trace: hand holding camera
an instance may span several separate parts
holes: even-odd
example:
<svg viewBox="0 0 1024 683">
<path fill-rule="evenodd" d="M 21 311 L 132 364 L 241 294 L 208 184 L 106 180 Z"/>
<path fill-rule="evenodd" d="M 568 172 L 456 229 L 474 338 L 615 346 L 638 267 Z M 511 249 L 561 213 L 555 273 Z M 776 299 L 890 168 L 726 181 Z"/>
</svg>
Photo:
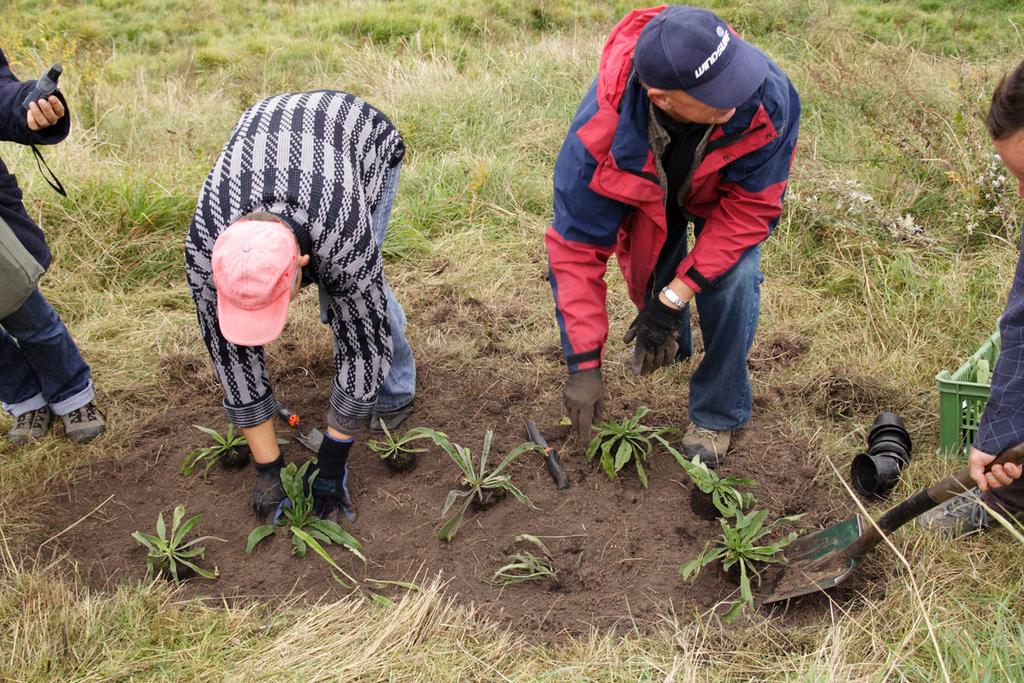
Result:
<svg viewBox="0 0 1024 683">
<path fill-rule="evenodd" d="M 37 131 L 56 124 L 65 114 L 65 108 L 56 94 L 59 79 L 63 68 L 58 63 L 52 67 L 37 81 L 36 85 L 21 105 L 26 112 L 26 121 L 30 130 Z"/>
</svg>

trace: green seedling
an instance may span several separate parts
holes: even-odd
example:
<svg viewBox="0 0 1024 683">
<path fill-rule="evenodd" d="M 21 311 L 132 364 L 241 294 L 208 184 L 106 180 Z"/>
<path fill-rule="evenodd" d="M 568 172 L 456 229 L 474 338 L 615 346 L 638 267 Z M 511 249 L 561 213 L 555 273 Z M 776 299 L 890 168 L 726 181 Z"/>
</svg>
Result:
<svg viewBox="0 0 1024 683">
<path fill-rule="evenodd" d="M 648 407 L 640 407 L 634 415 L 619 422 L 612 421 L 601 423 L 595 426 L 595 434 L 588 447 L 585 456 L 590 462 L 599 452 L 601 465 L 610 479 L 616 479 L 618 472 L 632 460 L 638 475 L 645 489 L 648 485 L 648 478 L 643 465 L 653 448 L 653 441 L 657 441 L 663 445 L 669 446 L 662 435 L 676 431 L 671 428 L 656 428 L 641 424 L 640 420 L 651 411 Z"/>
<path fill-rule="evenodd" d="M 213 429 L 199 425 L 191 425 L 195 428 L 208 435 L 214 441 L 213 445 L 195 449 L 186 456 L 179 471 L 183 475 L 191 475 L 200 464 L 205 463 L 203 470 L 203 480 L 208 481 L 209 470 L 219 461 L 224 467 L 233 468 L 243 467 L 248 462 L 248 455 L 239 451 L 243 448 L 248 446 L 247 439 L 230 424 L 224 435 Z M 286 444 L 288 440 L 278 439 L 278 444 Z"/>
<path fill-rule="evenodd" d="M 798 519 L 801 515 L 783 517 L 765 525 L 769 510 L 755 511 L 747 514 L 737 509 L 734 524 L 730 524 L 725 518 L 719 520 L 723 530 L 723 537 L 712 547 L 709 542 L 697 557 L 683 564 L 679 569 L 680 576 L 685 580 L 694 580 L 703 567 L 721 559 L 723 569 L 727 571 L 738 564 L 740 575 L 740 599 L 734 602 L 723 617 L 726 622 L 733 620 L 746 608 L 754 606 L 750 575 L 759 578 L 758 564 L 786 563 L 781 551 L 797 537 L 795 531 L 772 543 L 763 543 L 763 539 L 784 523 Z"/>
<path fill-rule="evenodd" d="M 701 462 L 699 456 L 695 456 L 690 462 L 683 455 L 668 445 L 669 450 L 683 468 L 700 491 L 711 496 L 712 503 L 722 516 L 726 518 L 736 517 L 738 513 L 748 510 L 754 506 L 756 499 L 752 494 L 740 492 L 736 486 L 750 486 L 758 484 L 755 480 L 747 478 L 722 477 Z"/>
<path fill-rule="evenodd" d="M 190 571 L 206 579 L 215 579 L 219 576 L 216 567 L 212 572 L 197 566 L 196 561 L 204 559 L 205 547 L 196 545 L 206 540 L 226 541 L 224 539 L 208 536 L 203 536 L 185 542 L 185 536 L 197 526 L 203 517 L 202 513 L 194 515 L 184 522 L 185 508 L 182 504 L 174 509 L 170 531 L 168 534 L 162 511 L 157 517 L 155 536 L 137 531 L 132 533 L 132 537 L 147 549 L 147 577 L 169 574 L 176 583 Z"/>
<path fill-rule="evenodd" d="M 356 580 L 341 568 L 326 551 L 322 545 L 339 544 L 365 563 L 366 559 L 362 553 L 359 541 L 333 521 L 318 518 L 313 513 L 313 496 L 307 492 L 305 481 L 307 470 L 311 464 L 311 460 L 298 469 L 294 462 L 281 469 L 282 486 L 290 504 L 282 507 L 282 513 L 276 524 L 268 524 L 257 527 L 247 536 L 246 553 L 251 554 L 256 545 L 276 532 L 279 527 L 287 527 L 292 533 L 293 554 L 303 557 L 310 548 L 330 565 L 338 573 L 354 584 Z M 309 478 L 310 486 L 317 475 L 315 471 Z M 339 583 L 348 586 L 346 582 L 338 578 Z"/>
<path fill-rule="evenodd" d="M 510 548 L 520 543 L 533 545 L 544 555 L 538 556 L 528 550 L 521 550 L 509 556 L 510 562 L 499 568 L 487 582 L 493 585 L 502 586 L 547 578 L 557 578 L 557 573 L 553 566 L 550 553 L 544 544 L 535 536 L 528 534 L 521 534 L 515 538 Z"/>
<path fill-rule="evenodd" d="M 475 501 L 483 507 L 496 497 L 511 493 L 518 501 L 532 510 L 538 509 L 512 482 L 510 476 L 501 473 L 519 455 L 540 448 L 534 443 L 524 443 L 509 452 L 493 470 L 487 471 L 487 462 L 493 438 L 493 430 L 486 431 L 478 466 L 474 465 L 470 449 L 451 442 L 446 434 L 426 428 L 419 428 L 419 432 L 429 437 L 450 456 L 462 472 L 461 488 L 450 491 L 440 515 L 446 516 L 458 500 L 463 499 L 456 512 L 437 532 L 437 539 L 451 542 L 463 520 L 468 506 Z"/>
<path fill-rule="evenodd" d="M 384 435 L 384 440 L 371 440 L 367 442 L 367 446 L 380 457 L 381 461 L 392 471 L 403 471 L 408 470 L 415 466 L 417 453 L 427 452 L 427 448 L 414 448 L 409 445 L 416 440 L 429 438 L 429 435 L 424 433 L 418 428 L 410 430 L 403 436 L 397 437 L 390 432 L 381 418 L 380 422 Z"/>
</svg>

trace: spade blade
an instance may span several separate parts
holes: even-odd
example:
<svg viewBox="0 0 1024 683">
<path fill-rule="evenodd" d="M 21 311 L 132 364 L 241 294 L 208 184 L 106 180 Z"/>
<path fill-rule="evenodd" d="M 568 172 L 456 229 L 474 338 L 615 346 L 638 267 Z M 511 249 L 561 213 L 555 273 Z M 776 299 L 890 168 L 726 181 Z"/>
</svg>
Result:
<svg viewBox="0 0 1024 683">
<path fill-rule="evenodd" d="M 863 524 L 858 514 L 826 528 L 797 539 L 786 548 L 785 553 L 788 563 L 771 594 L 764 603 L 771 603 L 832 588 L 846 579 L 859 564 L 860 558 L 849 554 L 847 549 L 863 535 Z"/>
</svg>

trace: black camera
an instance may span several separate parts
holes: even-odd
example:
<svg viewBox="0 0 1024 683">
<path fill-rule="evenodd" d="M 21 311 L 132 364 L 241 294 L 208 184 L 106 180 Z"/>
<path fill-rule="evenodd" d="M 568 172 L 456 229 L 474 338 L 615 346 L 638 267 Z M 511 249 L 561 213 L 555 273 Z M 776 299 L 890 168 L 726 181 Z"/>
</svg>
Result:
<svg viewBox="0 0 1024 683">
<path fill-rule="evenodd" d="M 37 81 L 35 86 L 28 96 L 23 100 L 22 105 L 23 109 L 27 111 L 31 102 L 41 99 L 45 99 L 54 94 L 58 88 L 58 81 L 62 73 L 62 68 L 60 64 L 55 64 L 41 77 Z"/>
</svg>

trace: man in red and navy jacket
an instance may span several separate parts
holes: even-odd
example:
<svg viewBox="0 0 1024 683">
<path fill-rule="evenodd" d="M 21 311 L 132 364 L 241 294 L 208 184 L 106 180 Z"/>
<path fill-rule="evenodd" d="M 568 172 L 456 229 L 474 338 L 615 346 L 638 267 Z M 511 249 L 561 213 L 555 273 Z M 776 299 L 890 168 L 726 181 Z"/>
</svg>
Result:
<svg viewBox="0 0 1024 683">
<path fill-rule="evenodd" d="M 551 281 L 569 376 L 564 394 L 566 410 L 584 441 L 589 441 L 592 422 L 602 417 L 604 392 L 601 368 L 608 331 L 604 276 L 610 256 L 615 254 L 638 312 L 623 341 L 636 343 L 630 366 L 641 375 L 691 355 L 688 302 L 696 298 L 705 353 L 691 380 L 688 408 L 691 423 L 683 443 L 684 452 L 714 467 L 722 463 L 733 431 L 748 422 L 753 401 L 746 363 L 760 312 L 760 244 L 777 224 L 797 140 L 800 105 L 798 95 L 785 74 L 762 52 L 740 38 L 725 22 L 711 12 L 681 5 L 633 11 L 617 24 L 604 46 L 598 75 L 578 109 L 556 163 L 554 177 L 554 220 L 546 235 Z M 696 237 L 690 250 L 687 235 L 691 223 Z"/>
</svg>

